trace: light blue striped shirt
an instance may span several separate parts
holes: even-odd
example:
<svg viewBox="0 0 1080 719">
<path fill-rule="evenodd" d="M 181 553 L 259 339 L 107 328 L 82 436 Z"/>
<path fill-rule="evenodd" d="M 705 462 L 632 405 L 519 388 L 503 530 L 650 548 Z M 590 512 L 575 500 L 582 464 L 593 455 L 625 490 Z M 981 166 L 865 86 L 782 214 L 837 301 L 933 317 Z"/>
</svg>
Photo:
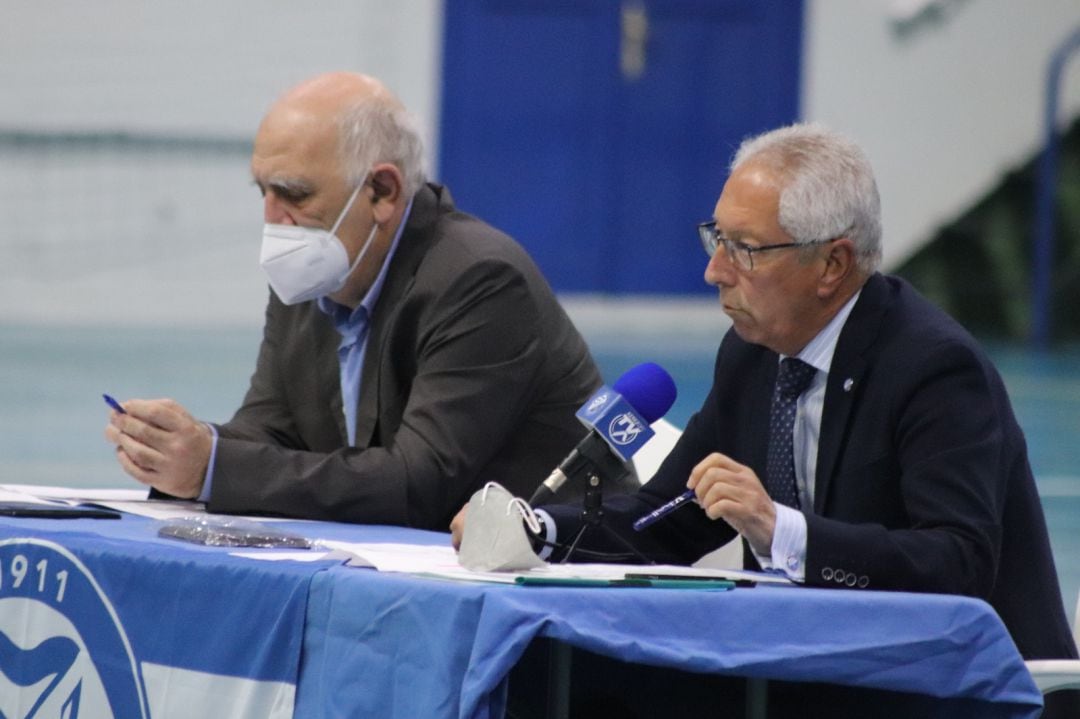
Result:
<svg viewBox="0 0 1080 719">
<path fill-rule="evenodd" d="M 802 511 L 775 503 L 777 515 L 770 557 L 754 554 L 763 568 L 780 570 L 793 580 L 804 581 L 807 534 L 807 524 L 803 512 L 813 512 L 819 436 L 828 375 L 839 336 L 862 290 L 845 302 L 845 304 L 822 330 L 795 356 L 818 370 L 809 386 L 798 399 L 793 434 L 796 482 Z"/>
</svg>

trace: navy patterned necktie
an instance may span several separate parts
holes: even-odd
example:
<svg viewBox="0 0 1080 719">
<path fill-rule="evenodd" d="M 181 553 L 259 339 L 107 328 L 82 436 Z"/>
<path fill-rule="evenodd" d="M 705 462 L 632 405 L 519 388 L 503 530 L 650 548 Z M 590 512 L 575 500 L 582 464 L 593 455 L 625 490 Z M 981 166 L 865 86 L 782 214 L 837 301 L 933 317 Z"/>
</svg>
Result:
<svg viewBox="0 0 1080 719">
<path fill-rule="evenodd" d="M 795 508 L 800 508 L 795 475 L 793 451 L 793 429 L 798 398 L 809 385 L 816 372 L 813 366 L 794 358 L 786 358 L 781 361 L 772 401 L 768 452 L 764 485 L 771 498 L 776 502 Z"/>
</svg>

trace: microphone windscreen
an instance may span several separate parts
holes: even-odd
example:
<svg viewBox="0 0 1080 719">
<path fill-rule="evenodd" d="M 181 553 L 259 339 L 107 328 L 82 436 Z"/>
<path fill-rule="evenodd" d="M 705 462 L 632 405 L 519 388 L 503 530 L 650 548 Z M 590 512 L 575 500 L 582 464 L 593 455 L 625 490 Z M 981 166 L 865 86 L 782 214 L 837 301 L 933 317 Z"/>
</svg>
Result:
<svg viewBox="0 0 1080 719">
<path fill-rule="evenodd" d="M 677 393 L 674 381 L 667 371 L 658 365 L 650 362 L 640 364 L 628 370 L 614 383 L 613 388 L 650 424 L 665 415 L 674 403 Z"/>
</svg>

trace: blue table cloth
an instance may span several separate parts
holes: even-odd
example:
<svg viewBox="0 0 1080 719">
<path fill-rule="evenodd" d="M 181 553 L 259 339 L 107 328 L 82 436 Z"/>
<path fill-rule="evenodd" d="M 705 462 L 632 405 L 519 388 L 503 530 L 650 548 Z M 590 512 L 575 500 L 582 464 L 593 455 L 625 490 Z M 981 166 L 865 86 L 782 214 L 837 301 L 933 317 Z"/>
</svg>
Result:
<svg viewBox="0 0 1080 719">
<path fill-rule="evenodd" d="M 506 703 L 506 675 L 533 639 L 544 636 L 620 660 L 700 672 L 869 687 L 981 701 L 993 716 L 1037 717 L 1042 700 L 1002 623 L 986 602 L 961 597 L 762 586 L 722 592 L 670 589 L 529 587 L 449 581 L 346 567 L 337 562 L 258 561 L 229 555 L 229 550 L 158 538 L 154 521 L 127 516 L 121 520 L 0 519 L 0 689 L 23 686 L 26 692 L 0 692 L 0 711 L 15 717 L 80 704 L 86 715 L 105 701 L 116 716 L 186 717 L 199 693 L 233 691 L 231 716 L 252 716 L 501 717 Z M 448 535 L 403 529 L 297 522 L 284 525 L 304 535 L 358 542 L 446 543 Z"/>
<path fill-rule="evenodd" d="M 481 718 L 502 716 L 505 704 L 504 678 L 533 638 L 547 637 L 620 660 L 693 671 L 796 681 L 816 681 L 993 702 L 995 716 L 1035 717 L 1039 714 L 1042 700 L 1000 619 L 984 601 L 953 596 L 775 587 L 742 588 L 724 592 L 669 589 L 592 589 L 480 585 L 380 574 L 367 570 L 332 568 L 312 580 L 303 674 L 318 678 L 300 688 L 296 716 L 314 717 L 327 707 L 329 716 L 436 716 Z"/>
</svg>

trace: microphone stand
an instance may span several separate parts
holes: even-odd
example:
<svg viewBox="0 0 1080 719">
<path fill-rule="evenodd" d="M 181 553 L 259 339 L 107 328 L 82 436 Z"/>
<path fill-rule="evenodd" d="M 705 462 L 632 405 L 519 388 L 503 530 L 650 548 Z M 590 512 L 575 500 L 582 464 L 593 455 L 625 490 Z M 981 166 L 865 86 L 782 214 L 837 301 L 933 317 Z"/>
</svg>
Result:
<svg viewBox="0 0 1080 719">
<path fill-rule="evenodd" d="M 585 477 L 586 481 L 586 488 L 583 501 L 582 524 L 576 532 L 565 554 L 559 563 L 565 563 L 569 561 L 582 538 L 591 531 L 602 531 L 622 545 L 645 564 L 655 564 L 625 538 L 603 522 L 604 513 L 602 499 L 602 479 L 594 464 L 590 463 Z"/>
</svg>

